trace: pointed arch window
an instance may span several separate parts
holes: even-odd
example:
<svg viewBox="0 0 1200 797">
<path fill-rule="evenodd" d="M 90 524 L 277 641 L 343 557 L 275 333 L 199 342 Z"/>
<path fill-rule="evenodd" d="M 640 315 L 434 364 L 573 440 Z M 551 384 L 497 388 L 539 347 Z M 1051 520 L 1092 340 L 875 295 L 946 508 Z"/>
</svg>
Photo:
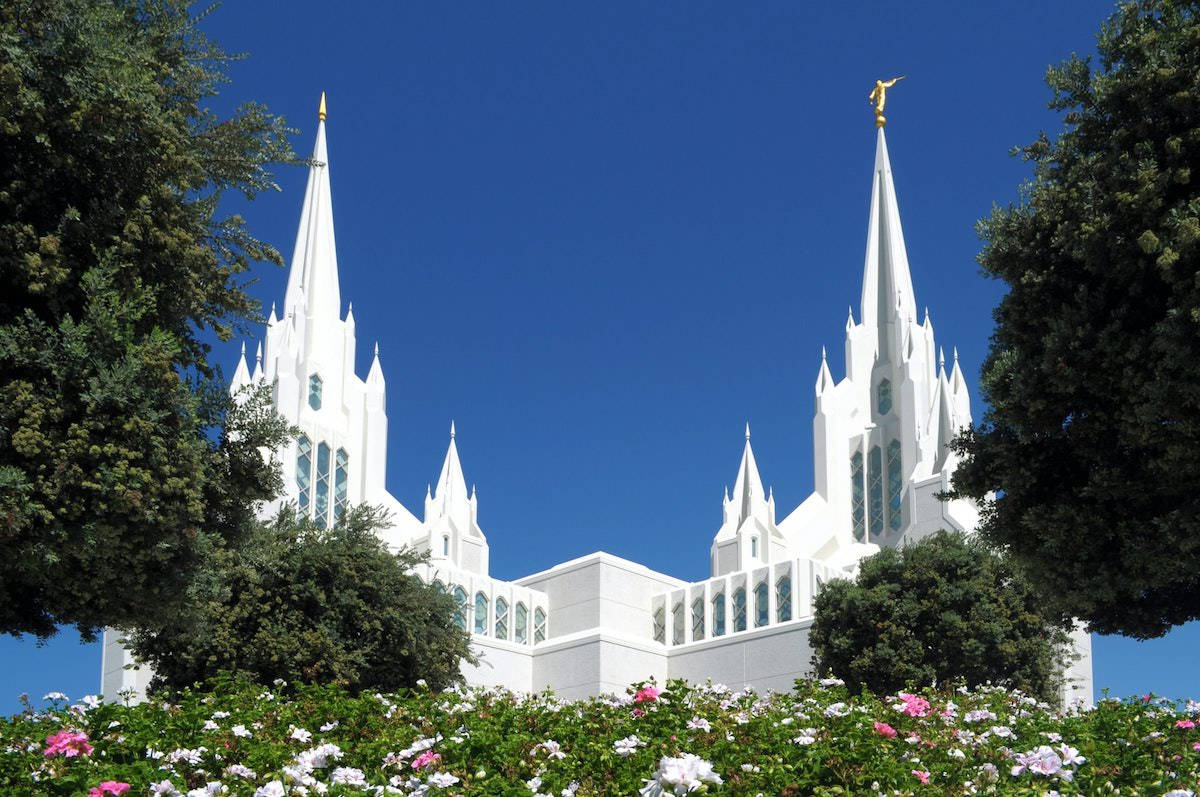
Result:
<svg viewBox="0 0 1200 797">
<path fill-rule="evenodd" d="M 502 597 L 498 597 L 495 602 L 495 611 L 496 615 L 495 624 L 495 638 L 508 640 L 509 606 L 507 600 Z"/>
<path fill-rule="evenodd" d="M 539 643 L 545 641 L 547 634 L 547 625 L 545 612 L 541 607 L 537 607 L 534 613 L 534 642 Z"/>
<path fill-rule="evenodd" d="M 335 524 L 344 515 L 348 507 L 348 455 L 345 449 L 339 448 L 336 453 L 335 460 L 334 489 L 334 520 Z"/>
<path fill-rule="evenodd" d="M 861 452 L 855 452 L 851 458 L 851 493 L 853 536 L 859 542 L 865 542 L 864 480 L 863 457 Z"/>
<path fill-rule="evenodd" d="M 436 593 L 441 594 L 447 593 L 446 586 L 440 580 L 435 578 L 432 582 L 431 586 Z"/>
<path fill-rule="evenodd" d="M 304 435 L 300 435 L 297 440 L 298 446 L 295 475 L 298 492 L 298 505 L 302 514 L 307 516 L 309 512 L 311 496 L 312 448 L 311 440 Z"/>
<path fill-rule="evenodd" d="M 463 587 L 456 585 L 451 593 L 457 607 L 454 617 L 454 621 L 458 628 L 464 632 L 468 630 L 468 621 L 467 617 L 468 609 L 468 598 L 467 593 Z"/>
<path fill-rule="evenodd" d="M 514 614 L 515 623 L 514 628 L 514 641 L 520 644 L 525 644 L 527 640 L 528 630 L 528 611 L 526 606 L 523 602 L 519 602 L 516 606 Z"/>
<path fill-rule="evenodd" d="M 883 533 L 883 518 L 884 512 L 883 493 L 882 458 L 880 446 L 874 446 L 869 450 L 868 461 L 868 498 L 869 534 L 872 539 L 878 538 Z"/>
<path fill-rule="evenodd" d="M 759 558 L 759 540 L 757 536 L 751 536 L 751 556 L 755 558 Z"/>
<path fill-rule="evenodd" d="M 724 592 L 720 592 L 712 597 L 713 623 L 713 637 L 725 635 L 726 612 Z"/>
<path fill-rule="evenodd" d="M 653 618 L 652 633 L 655 641 L 665 644 L 665 607 L 659 607 L 654 613 Z"/>
<path fill-rule="evenodd" d="M 701 640 L 705 638 L 705 601 L 703 596 L 699 596 L 691 603 L 692 617 L 692 637 L 693 641 Z"/>
<path fill-rule="evenodd" d="M 448 557 L 449 555 L 450 539 L 449 535 L 443 535 L 442 540 L 442 555 Z"/>
<path fill-rule="evenodd" d="M 315 519 L 318 525 L 323 528 L 328 527 L 329 515 L 330 468 L 330 448 L 324 441 L 317 446 L 317 460 L 315 514 Z"/>
<path fill-rule="evenodd" d="M 888 524 L 890 529 L 894 532 L 899 530 L 902 524 L 902 462 L 901 443 L 897 440 L 893 440 L 888 444 L 887 471 L 889 511 Z"/>
<path fill-rule="evenodd" d="M 684 632 L 685 628 L 684 611 L 684 607 L 682 602 L 675 604 L 673 611 L 673 631 L 672 636 L 674 645 L 680 645 L 684 643 Z"/>
<path fill-rule="evenodd" d="M 732 600 L 733 606 L 733 630 L 736 632 L 741 631 L 745 631 L 747 627 L 747 616 L 746 591 L 744 587 L 740 587 L 734 591 Z"/>
<path fill-rule="evenodd" d="M 777 621 L 782 622 L 791 620 L 792 616 L 792 609 L 791 602 L 792 596 L 791 579 L 790 575 L 786 574 L 779 578 L 776 585 Z"/>
<path fill-rule="evenodd" d="M 893 402 L 892 399 L 892 385 L 888 379 L 882 379 L 877 386 L 877 411 L 879 415 L 886 415 L 891 411 Z"/>
<path fill-rule="evenodd" d="M 487 596 L 481 591 L 476 594 L 474 602 L 474 632 L 477 634 L 486 635 L 488 628 L 488 608 L 489 602 Z"/>
<path fill-rule="evenodd" d="M 321 377 L 315 373 L 310 376 L 308 384 L 308 404 L 314 410 L 320 410 L 322 405 L 323 383 Z"/>
<path fill-rule="evenodd" d="M 766 582 L 762 581 L 757 584 L 754 591 L 755 599 L 755 626 L 759 627 L 767 625 L 769 621 L 768 586 Z"/>
</svg>

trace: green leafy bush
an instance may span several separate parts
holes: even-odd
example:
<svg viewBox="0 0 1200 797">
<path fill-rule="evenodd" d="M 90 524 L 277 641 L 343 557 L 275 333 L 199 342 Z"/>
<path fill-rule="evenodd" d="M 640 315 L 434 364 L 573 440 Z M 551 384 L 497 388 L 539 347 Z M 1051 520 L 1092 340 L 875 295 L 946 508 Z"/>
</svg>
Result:
<svg viewBox="0 0 1200 797">
<path fill-rule="evenodd" d="M 224 678 L 166 701 L 131 706 L 88 699 L 71 707 L 61 700 L 49 711 L 29 710 L 0 724 L 0 794 L 84 795 L 104 784 L 130 784 L 129 794 L 259 795 L 310 794 L 615 795 L 683 793 L 690 788 L 724 794 L 816 795 L 931 794 L 1191 795 L 1200 773 L 1200 733 L 1194 725 L 1200 703 L 1181 707 L 1159 699 L 1103 700 L 1095 710 L 1060 713 L 1021 692 L 989 687 L 886 696 L 852 695 L 839 680 L 801 681 L 790 694 L 765 694 L 671 680 L 662 690 L 642 684 L 622 694 L 569 703 L 549 695 L 460 688 L 440 692 L 421 687 L 391 694 L 351 693 L 331 686 L 259 686 Z M 89 752 L 53 753 L 74 746 Z"/>
</svg>

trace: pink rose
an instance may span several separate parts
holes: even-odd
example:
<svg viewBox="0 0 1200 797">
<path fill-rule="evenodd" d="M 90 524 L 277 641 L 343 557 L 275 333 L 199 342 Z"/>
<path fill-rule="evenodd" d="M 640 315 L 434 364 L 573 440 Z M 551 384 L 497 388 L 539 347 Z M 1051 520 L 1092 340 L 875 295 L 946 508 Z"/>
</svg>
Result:
<svg viewBox="0 0 1200 797">
<path fill-rule="evenodd" d="M 633 701 L 639 703 L 644 702 L 652 702 L 656 701 L 662 691 L 652 686 L 645 686 L 637 691 Z"/>
</svg>

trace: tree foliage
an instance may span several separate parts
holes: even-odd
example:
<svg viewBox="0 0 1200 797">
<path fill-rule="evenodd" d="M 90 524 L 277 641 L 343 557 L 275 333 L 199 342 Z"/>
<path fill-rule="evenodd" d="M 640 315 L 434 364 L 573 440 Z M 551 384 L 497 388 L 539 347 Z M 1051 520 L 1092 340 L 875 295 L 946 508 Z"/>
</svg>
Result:
<svg viewBox="0 0 1200 797">
<path fill-rule="evenodd" d="M 810 638 L 817 672 L 832 672 L 845 681 L 853 692 L 865 687 L 882 696 L 904 688 L 963 679 L 969 687 L 990 683 L 1018 688 L 1048 700 L 1057 700 L 1069 621 L 1049 619 L 1041 610 L 1041 601 L 998 555 L 957 533 L 940 532 L 903 548 L 885 550 L 863 560 L 855 580 L 835 579 L 824 586 L 816 596 Z"/>
<path fill-rule="evenodd" d="M 333 529 L 322 529 L 287 506 L 272 522 L 259 524 L 239 549 L 216 549 L 191 588 L 186 609 L 167 622 L 133 631 L 128 638 L 135 656 L 152 665 L 156 675 L 151 688 L 181 689 L 224 671 L 268 684 L 279 678 L 289 681 L 338 684 L 350 689 L 392 690 L 413 685 L 422 678 L 435 690 L 460 681 L 460 660 L 471 659 L 468 634 L 454 623 L 454 598 L 424 583 L 411 571 L 423 558 L 409 549 L 392 555 L 375 533 L 387 524 L 383 512 L 365 505 L 352 508 Z"/>
<path fill-rule="evenodd" d="M 1055 608 L 1086 620 L 1095 631 L 1153 638 L 1200 613 L 1200 262 L 1200 3 L 1160 1 L 1124 4 L 1103 27 L 1098 37 L 1099 69 L 1077 56 L 1048 71 L 1054 109 L 1065 112 L 1063 132 L 1053 142 L 1045 135 L 1022 151 L 1035 170 L 1020 205 L 997 209 L 979 224 L 985 244 L 979 259 L 985 274 L 1004 281 L 1009 291 L 994 313 L 997 323 L 983 371 L 983 393 L 990 406 L 980 426 L 960 436 L 954 447 L 966 457 L 953 480 L 956 492 L 985 502 L 981 535 L 1007 552 Z"/>
<path fill-rule="evenodd" d="M 249 197 L 274 186 L 266 167 L 291 157 L 281 120 L 250 104 L 223 120 L 201 107 L 222 80 L 226 56 L 200 33 L 183 0 L 13 0 L 0 4 L 0 547 L 0 630 L 49 636 L 58 624 L 76 624 L 87 638 L 102 624 L 130 625 L 170 615 L 205 546 L 236 537 L 247 524 L 253 500 L 270 496 L 277 484 L 255 447 L 269 442 L 272 424 L 250 425 L 234 436 L 224 431 L 228 403 L 208 361 L 207 334 L 223 339 L 256 311 L 238 277 L 254 260 L 280 261 L 278 254 L 249 235 L 239 217 L 217 215 L 217 203 L 230 189 Z"/>
</svg>

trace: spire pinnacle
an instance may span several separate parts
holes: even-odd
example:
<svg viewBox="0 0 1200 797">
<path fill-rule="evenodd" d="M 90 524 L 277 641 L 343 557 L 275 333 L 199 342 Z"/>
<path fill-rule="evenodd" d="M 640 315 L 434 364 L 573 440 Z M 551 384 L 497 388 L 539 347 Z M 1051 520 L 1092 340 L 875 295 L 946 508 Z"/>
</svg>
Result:
<svg viewBox="0 0 1200 797">
<path fill-rule="evenodd" d="M 748 442 L 751 436 L 750 429 L 748 421 L 747 420 L 745 427 L 745 438 Z"/>
<path fill-rule="evenodd" d="M 377 340 L 374 344 L 374 355 L 377 359 L 378 358 L 379 352 L 379 346 Z"/>
<path fill-rule="evenodd" d="M 940 347 L 939 348 L 938 363 L 940 368 L 944 368 L 945 364 L 944 348 Z"/>
<path fill-rule="evenodd" d="M 868 222 L 867 245 L 864 265 L 860 315 L 862 323 L 878 330 L 878 353 L 879 357 L 898 356 L 898 352 L 892 351 L 895 339 L 887 330 L 888 325 L 905 322 L 916 317 L 917 309 L 885 136 L 882 127 L 878 132 Z"/>
<path fill-rule="evenodd" d="M 455 429 L 455 424 L 452 419 L 450 427 L 450 436 L 452 440 L 455 439 L 456 434 Z"/>
<path fill-rule="evenodd" d="M 826 361 L 827 357 L 826 347 L 822 344 L 821 353 L 821 358 L 823 362 Z"/>
<path fill-rule="evenodd" d="M 326 96 L 323 90 L 321 94 L 318 112 L 319 121 L 325 121 L 327 116 L 326 101 Z"/>
</svg>

